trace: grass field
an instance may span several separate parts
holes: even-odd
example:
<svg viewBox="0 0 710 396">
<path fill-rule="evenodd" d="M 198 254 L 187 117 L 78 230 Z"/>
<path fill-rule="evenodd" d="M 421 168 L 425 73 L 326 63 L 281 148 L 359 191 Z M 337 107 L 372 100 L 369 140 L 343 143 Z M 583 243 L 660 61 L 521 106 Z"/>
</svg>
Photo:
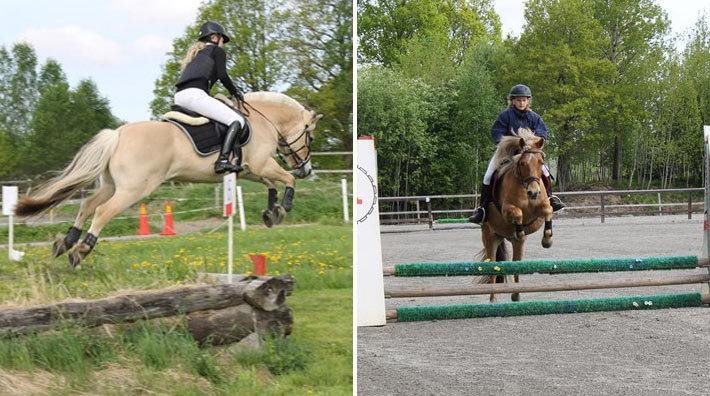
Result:
<svg viewBox="0 0 710 396">
<path fill-rule="evenodd" d="M 235 273 L 250 273 L 249 253 L 261 253 L 267 256 L 267 270 L 270 275 L 289 273 L 295 278 L 296 288 L 286 301 L 294 313 L 293 333 L 287 340 L 268 340 L 262 352 L 240 352 L 228 346 L 199 348 L 180 321 L 154 321 L 92 329 L 71 328 L 33 335 L 0 340 L 0 394 L 162 394 L 176 395 L 291 394 L 352 395 L 352 225 L 337 222 L 338 190 L 329 199 L 315 186 L 312 194 L 296 194 L 296 207 L 283 227 L 267 229 L 258 225 L 258 211 L 265 201 L 248 206 L 250 225 L 246 232 L 235 231 Z M 72 299 L 99 298 L 131 290 L 145 290 L 194 283 L 199 272 L 226 272 L 226 232 L 222 231 L 126 241 L 100 241 L 96 248 L 77 271 L 69 268 L 66 258 L 50 259 L 50 246 L 20 248 L 27 253 L 21 262 L 9 262 L 4 250 L 0 251 L 0 307 L 26 306 Z M 23 241 L 48 240 L 54 231 L 42 226 L 24 234 Z M 330 214 L 306 215 L 309 199 Z M 208 189 L 194 192 L 197 196 L 209 193 Z"/>
</svg>

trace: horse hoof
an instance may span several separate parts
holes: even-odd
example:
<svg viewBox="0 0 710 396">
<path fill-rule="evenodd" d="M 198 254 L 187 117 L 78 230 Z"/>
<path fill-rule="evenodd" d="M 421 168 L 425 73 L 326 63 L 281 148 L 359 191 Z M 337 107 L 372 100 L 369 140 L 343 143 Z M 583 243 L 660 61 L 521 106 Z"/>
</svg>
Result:
<svg viewBox="0 0 710 396">
<path fill-rule="evenodd" d="M 58 235 L 57 236 L 53 244 L 52 253 L 53 258 L 57 258 L 63 254 L 68 250 L 64 242 L 64 236 Z"/>
<path fill-rule="evenodd" d="M 68 259 L 70 264 L 74 269 L 80 269 L 80 264 L 85 257 L 91 252 L 92 248 L 88 244 L 82 242 L 82 243 L 75 245 L 75 247 L 71 249 L 68 255 Z"/>
<path fill-rule="evenodd" d="M 518 293 L 512 293 L 511 297 L 511 301 L 517 302 L 520 301 L 520 294 Z"/>
<path fill-rule="evenodd" d="M 286 215 L 287 210 L 283 207 L 280 205 L 275 205 L 274 210 L 274 224 L 279 225 L 277 224 L 281 224 Z"/>
<path fill-rule="evenodd" d="M 270 228 L 274 225 L 273 218 L 273 213 L 272 211 L 267 209 L 262 211 L 262 219 L 265 225 L 269 228 Z"/>
<path fill-rule="evenodd" d="M 545 248 L 550 248 L 552 245 L 552 240 L 547 241 L 543 240 L 542 243 L 542 247 Z"/>
</svg>

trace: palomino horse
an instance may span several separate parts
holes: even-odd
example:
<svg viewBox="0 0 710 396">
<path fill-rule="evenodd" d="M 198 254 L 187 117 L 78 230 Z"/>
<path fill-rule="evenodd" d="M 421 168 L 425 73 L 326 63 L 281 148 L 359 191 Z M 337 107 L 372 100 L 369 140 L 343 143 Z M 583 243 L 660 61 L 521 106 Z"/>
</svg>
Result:
<svg viewBox="0 0 710 396">
<path fill-rule="evenodd" d="M 103 129 L 75 155 L 73 160 L 60 175 L 41 186 L 38 191 L 19 200 L 14 213 L 20 216 L 34 215 L 59 204 L 99 178 L 100 184 L 94 194 L 84 199 L 73 225 L 67 234 L 58 237 L 53 248 L 54 258 L 69 250 L 69 261 L 75 268 L 91 252 L 102 229 L 112 218 L 152 192 L 166 180 L 179 180 L 193 182 L 219 182 L 223 176 L 214 173 L 213 166 L 218 153 L 202 157 L 196 153 L 191 142 L 177 126 L 169 122 L 148 121 L 125 124 L 116 130 Z M 242 164 L 245 171 L 238 176 L 264 183 L 269 191 L 269 207 L 263 216 L 267 225 L 280 222 L 285 212 L 291 209 L 296 177 L 304 177 L 311 173 L 310 148 L 316 123 L 322 117 L 284 94 L 268 92 L 258 92 L 246 94 L 247 107 L 251 109 L 249 119 L 253 130 L 251 140 L 243 147 Z M 277 195 L 275 180 L 286 184 L 282 206 L 276 205 Z M 276 150 L 293 170 L 293 174 L 286 172 L 272 156 Z M 93 215 L 90 227 L 83 241 L 78 243 L 84 222 Z"/>
<path fill-rule="evenodd" d="M 542 247 L 549 248 L 552 244 L 552 210 L 542 178 L 542 168 L 544 161 L 544 154 L 541 150 L 545 140 L 536 136 L 529 130 L 520 128 L 517 136 L 507 136 L 500 141 L 494 157 L 499 176 L 494 191 L 495 201 L 501 206 L 491 203 L 486 209 L 486 219 L 482 226 L 482 240 L 484 248 L 481 254 L 487 259 L 498 261 L 509 260 L 505 240 L 509 240 L 513 247 L 513 260 L 522 260 L 526 236 L 537 231 L 544 223 L 545 227 L 542 240 Z M 479 278 L 480 283 L 503 283 L 506 276 L 494 275 Z M 519 292 L 511 295 L 513 301 L 520 301 Z M 490 302 L 496 302 L 495 294 L 490 294 Z M 514 274 L 514 281 L 519 283 L 519 276 Z"/>
</svg>

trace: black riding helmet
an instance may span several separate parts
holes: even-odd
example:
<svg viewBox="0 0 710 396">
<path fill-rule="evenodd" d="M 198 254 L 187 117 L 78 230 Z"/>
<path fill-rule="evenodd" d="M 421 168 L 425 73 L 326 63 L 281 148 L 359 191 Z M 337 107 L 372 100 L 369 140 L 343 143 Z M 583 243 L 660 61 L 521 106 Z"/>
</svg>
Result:
<svg viewBox="0 0 710 396">
<path fill-rule="evenodd" d="M 221 35 L 224 39 L 224 43 L 229 43 L 230 39 L 225 30 L 219 23 L 213 21 L 209 21 L 204 23 L 200 29 L 198 40 L 203 41 L 207 40 L 213 34 L 217 34 Z"/>
<path fill-rule="evenodd" d="M 531 89 L 527 86 L 522 84 L 518 84 L 518 85 L 513 86 L 508 96 L 509 100 L 510 98 L 519 97 L 528 97 L 528 98 L 532 97 Z"/>
</svg>

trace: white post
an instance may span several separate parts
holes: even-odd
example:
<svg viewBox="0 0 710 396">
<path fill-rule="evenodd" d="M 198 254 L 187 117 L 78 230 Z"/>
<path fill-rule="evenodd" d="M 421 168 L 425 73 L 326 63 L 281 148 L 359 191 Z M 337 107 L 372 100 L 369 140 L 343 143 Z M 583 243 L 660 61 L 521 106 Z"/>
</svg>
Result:
<svg viewBox="0 0 710 396">
<path fill-rule="evenodd" d="M 708 211 L 710 210 L 710 126 L 706 125 L 704 127 L 704 142 L 705 162 L 704 166 L 705 174 L 705 195 L 704 200 L 705 204 L 704 213 L 704 222 L 703 245 L 701 256 L 706 258 L 710 257 L 710 242 L 709 215 Z"/>
<path fill-rule="evenodd" d="M 246 231 L 245 213 L 244 209 L 243 200 L 242 190 L 241 186 L 237 186 L 236 188 L 237 198 L 238 207 L 240 222 L 240 227 L 242 231 Z"/>
<path fill-rule="evenodd" d="M 349 223 L 349 211 L 348 200 L 347 181 L 344 177 L 341 180 L 341 191 L 343 206 L 343 215 L 344 223 Z"/>
<path fill-rule="evenodd" d="M 357 290 L 357 326 L 380 326 L 386 324 L 383 277 L 378 201 L 377 168 L 376 154 L 373 136 L 361 136 L 357 142 L 357 153 L 358 153 L 356 174 L 357 192 L 356 210 L 357 238 L 357 264 L 355 281 Z"/>
<path fill-rule="evenodd" d="M 14 211 L 18 198 L 18 186 L 2 186 L 2 203 L 3 201 L 2 211 L 3 215 L 8 215 L 8 258 L 13 261 L 20 261 L 25 252 L 14 250 L 13 243 L 14 245 Z"/>
<path fill-rule="evenodd" d="M 234 173 L 229 173 L 223 177 L 224 193 L 223 199 L 224 205 L 224 216 L 228 216 L 228 260 L 227 264 L 228 278 L 228 283 L 232 284 L 233 264 L 233 226 L 234 204 L 236 200 L 235 194 L 236 176 Z"/>
</svg>

